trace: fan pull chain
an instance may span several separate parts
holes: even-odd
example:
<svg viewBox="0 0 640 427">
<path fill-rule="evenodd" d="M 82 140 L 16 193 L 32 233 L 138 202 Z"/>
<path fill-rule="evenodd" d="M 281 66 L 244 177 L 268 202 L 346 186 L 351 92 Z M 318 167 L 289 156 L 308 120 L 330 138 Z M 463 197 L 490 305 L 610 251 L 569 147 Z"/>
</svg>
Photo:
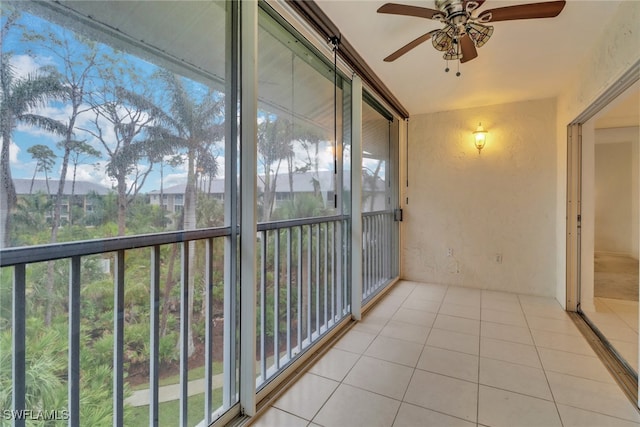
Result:
<svg viewBox="0 0 640 427">
<path fill-rule="evenodd" d="M 458 59 L 457 60 L 457 70 L 456 75 L 458 78 L 461 74 L 459 70 L 460 64 L 460 41 L 458 38 L 456 45 L 456 55 Z"/>
</svg>

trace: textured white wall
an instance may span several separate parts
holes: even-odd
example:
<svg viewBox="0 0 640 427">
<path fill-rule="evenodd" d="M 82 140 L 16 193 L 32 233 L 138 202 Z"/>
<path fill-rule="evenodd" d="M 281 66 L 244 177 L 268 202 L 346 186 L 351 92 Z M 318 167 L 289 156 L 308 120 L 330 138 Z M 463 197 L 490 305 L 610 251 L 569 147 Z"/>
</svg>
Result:
<svg viewBox="0 0 640 427">
<path fill-rule="evenodd" d="M 566 301 L 566 262 L 565 258 L 566 248 L 566 201 L 567 125 L 573 121 L 640 59 L 640 2 L 636 1 L 626 1 L 621 3 L 615 15 L 595 46 L 587 47 L 584 62 L 576 65 L 574 83 L 558 97 L 557 144 L 557 179 L 556 246 L 557 250 L 556 287 L 556 298 L 563 306 Z"/>
<path fill-rule="evenodd" d="M 638 127 L 603 129 L 596 130 L 595 139 L 595 240 L 594 247 L 596 252 L 611 252 L 620 253 L 638 258 L 638 188 L 637 184 L 638 172 L 637 156 L 638 144 Z"/>
<path fill-rule="evenodd" d="M 414 116 L 409 121 L 409 204 L 405 206 L 403 246 L 403 275 L 406 279 L 548 296 L 554 295 L 556 271 L 555 228 L 556 194 L 556 101 L 548 99 Z M 472 132 L 480 121 L 489 132 L 486 146 L 480 155 L 473 145 Z M 502 255 L 502 263 L 496 261 L 496 255 Z"/>
</svg>

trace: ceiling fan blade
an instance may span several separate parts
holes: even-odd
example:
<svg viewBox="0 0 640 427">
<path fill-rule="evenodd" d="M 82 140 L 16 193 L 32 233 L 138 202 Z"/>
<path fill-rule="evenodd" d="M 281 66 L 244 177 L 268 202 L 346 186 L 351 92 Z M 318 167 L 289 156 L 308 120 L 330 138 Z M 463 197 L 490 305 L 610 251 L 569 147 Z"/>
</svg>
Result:
<svg viewBox="0 0 640 427">
<path fill-rule="evenodd" d="M 475 45 L 471 37 L 465 34 L 459 41 L 460 42 L 462 57 L 460 61 L 462 63 L 467 62 L 477 57 L 478 55 Z"/>
<path fill-rule="evenodd" d="M 479 8 L 484 4 L 486 0 L 465 0 L 465 4 L 471 1 L 476 2 L 474 3 L 478 3 L 478 8 Z"/>
<path fill-rule="evenodd" d="M 566 1 L 551 1 L 553 2 L 535 3 L 504 7 L 487 10 L 479 14 L 478 20 L 482 21 L 483 17 L 491 13 L 491 18 L 483 22 L 491 22 L 512 20 L 542 18 L 548 18 L 557 16 L 564 8 Z"/>
<path fill-rule="evenodd" d="M 415 6 L 405 5 L 393 3 L 387 3 L 380 7 L 376 12 L 381 13 L 401 15 L 419 17 L 430 19 L 436 14 L 442 13 L 432 9 Z"/>
<path fill-rule="evenodd" d="M 433 30 L 417 38 L 406 45 L 402 47 L 385 58 L 384 59 L 385 62 L 391 62 L 397 59 L 401 56 L 405 54 L 420 44 L 425 42 L 440 30 Z"/>
</svg>

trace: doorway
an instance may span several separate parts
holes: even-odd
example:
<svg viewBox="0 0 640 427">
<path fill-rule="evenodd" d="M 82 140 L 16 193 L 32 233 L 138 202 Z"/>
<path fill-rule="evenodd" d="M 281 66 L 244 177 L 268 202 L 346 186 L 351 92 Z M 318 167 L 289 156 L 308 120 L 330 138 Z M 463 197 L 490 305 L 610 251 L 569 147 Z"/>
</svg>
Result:
<svg viewBox="0 0 640 427">
<path fill-rule="evenodd" d="M 640 154 L 638 146 L 640 113 L 640 62 L 638 62 L 568 126 L 567 179 L 567 301 L 567 311 L 577 311 L 595 334 L 599 354 L 608 363 L 618 382 L 632 400 L 638 403 L 638 267 L 638 241 L 640 237 L 639 197 L 640 193 L 638 172 L 640 163 Z"/>
<path fill-rule="evenodd" d="M 638 176 L 640 157 L 638 149 L 640 92 L 638 82 L 612 100 L 599 112 L 582 124 L 581 171 L 580 291 L 578 309 L 601 335 L 622 363 L 637 376 L 638 370 L 638 288 L 639 280 L 638 249 L 639 233 L 638 226 L 640 222 Z"/>
</svg>

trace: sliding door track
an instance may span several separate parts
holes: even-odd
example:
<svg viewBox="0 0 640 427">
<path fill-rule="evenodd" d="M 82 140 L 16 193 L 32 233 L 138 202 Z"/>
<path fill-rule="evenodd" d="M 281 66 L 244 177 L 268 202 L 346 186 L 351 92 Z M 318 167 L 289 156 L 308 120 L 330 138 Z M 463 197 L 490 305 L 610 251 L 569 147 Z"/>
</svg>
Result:
<svg viewBox="0 0 640 427">
<path fill-rule="evenodd" d="M 638 374 L 634 370 L 620 355 L 597 327 L 581 312 L 567 312 L 596 354 L 601 360 L 614 378 L 625 394 L 638 410 Z"/>
</svg>

